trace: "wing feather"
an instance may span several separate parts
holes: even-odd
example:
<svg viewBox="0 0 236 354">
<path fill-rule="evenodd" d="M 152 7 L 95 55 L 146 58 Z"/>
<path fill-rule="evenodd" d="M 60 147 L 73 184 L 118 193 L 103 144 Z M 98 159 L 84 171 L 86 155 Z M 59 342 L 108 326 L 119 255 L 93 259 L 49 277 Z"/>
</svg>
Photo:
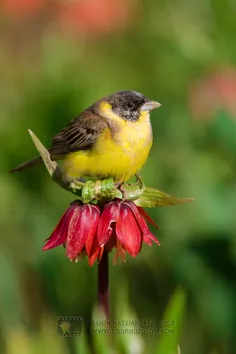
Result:
<svg viewBox="0 0 236 354">
<path fill-rule="evenodd" d="M 95 144 L 98 137 L 108 126 L 105 118 L 101 117 L 90 110 L 86 110 L 85 112 L 81 113 L 79 117 L 72 121 L 65 127 L 53 138 L 51 146 L 49 150 L 52 158 L 54 157 L 63 156 L 63 155 L 81 150 L 88 150 Z"/>
</svg>

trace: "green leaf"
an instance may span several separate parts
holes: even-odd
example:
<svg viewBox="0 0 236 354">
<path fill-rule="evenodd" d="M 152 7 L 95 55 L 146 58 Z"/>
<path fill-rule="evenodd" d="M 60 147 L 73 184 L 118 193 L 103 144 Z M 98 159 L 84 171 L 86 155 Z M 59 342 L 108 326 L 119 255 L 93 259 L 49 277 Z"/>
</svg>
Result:
<svg viewBox="0 0 236 354">
<path fill-rule="evenodd" d="M 89 354 L 91 353 L 88 345 L 88 341 L 87 336 L 85 330 L 83 330 L 83 334 L 77 338 L 75 338 L 76 340 L 76 352 L 79 353 L 85 354 Z"/>
<path fill-rule="evenodd" d="M 172 196 L 163 192 L 159 190 L 147 187 L 137 200 L 135 200 L 135 204 L 142 207 L 151 207 L 168 206 L 182 204 L 186 203 L 191 202 L 195 199 L 193 198 L 180 198 Z"/>
<path fill-rule="evenodd" d="M 173 294 L 165 312 L 163 320 L 161 321 L 162 329 L 166 330 L 166 333 L 164 332 L 157 344 L 156 351 L 154 351 L 158 354 L 180 354 L 180 348 L 179 343 L 182 325 L 182 322 L 185 308 L 186 298 L 185 292 L 179 287 Z"/>
<path fill-rule="evenodd" d="M 93 313 L 91 328 L 91 336 L 94 344 L 94 348 L 96 348 L 95 354 L 99 354 L 110 353 L 114 354 L 114 352 L 112 349 L 111 342 L 111 338 L 109 332 L 109 326 L 106 325 L 106 318 L 104 317 L 104 313 L 97 307 L 96 307 Z"/>
<path fill-rule="evenodd" d="M 61 170 L 59 166 L 56 162 L 51 160 L 49 151 L 48 151 L 34 133 L 29 129 L 29 133 L 32 139 L 34 144 L 40 155 L 49 174 L 54 181 L 60 186 L 64 189 L 68 190 L 72 193 L 77 195 L 76 191 L 73 190 L 73 187 L 70 188 L 70 185 L 64 181 Z"/>
<path fill-rule="evenodd" d="M 144 338 L 137 332 L 141 328 L 137 326 L 138 321 L 138 317 L 133 308 L 129 303 L 129 288 L 128 283 L 122 282 L 122 286 L 117 289 L 116 314 L 116 319 L 121 322 L 121 324 L 116 326 L 116 328 L 120 334 L 115 336 L 115 346 L 118 350 L 118 353 L 128 354 L 133 353 L 139 354 L 147 352 L 146 351 Z M 122 319 L 125 322 L 129 322 L 126 325 L 122 324 Z"/>
</svg>

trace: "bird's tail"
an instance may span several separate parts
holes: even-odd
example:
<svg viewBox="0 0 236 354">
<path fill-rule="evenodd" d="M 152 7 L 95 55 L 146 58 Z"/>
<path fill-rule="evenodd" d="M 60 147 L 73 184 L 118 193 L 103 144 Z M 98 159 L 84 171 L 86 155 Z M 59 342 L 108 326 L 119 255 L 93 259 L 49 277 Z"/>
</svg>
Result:
<svg viewBox="0 0 236 354">
<path fill-rule="evenodd" d="M 42 159 L 41 157 L 37 157 L 33 159 L 25 162 L 17 166 L 9 171 L 9 173 L 19 172 L 25 169 L 33 167 L 41 163 L 42 163 Z"/>
</svg>

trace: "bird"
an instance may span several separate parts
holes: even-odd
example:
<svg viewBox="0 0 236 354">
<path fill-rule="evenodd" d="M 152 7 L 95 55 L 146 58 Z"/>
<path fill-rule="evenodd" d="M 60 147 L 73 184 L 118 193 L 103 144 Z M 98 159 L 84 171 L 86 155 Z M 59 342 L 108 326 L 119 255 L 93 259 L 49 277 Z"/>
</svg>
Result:
<svg viewBox="0 0 236 354">
<path fill-rule="evenodd" d="M 127 181 L 133 176 L 139 177 L 139 172 L 147 160 L 153 141 L 153 136 L 150 118 L 150 112 L 162 105 L 155 101 L 149 99 L 142 94 L 138 92 L 130 90 L 121 90 L 121 91 L 111 94 L 100 99 L 82 112 L 73 120 L 68 123 L 52 140 L 51 145 L 48 150 L 52 161 L 62 160 L 60 167 L 65 180 L 70 181 L 78 180 L 85 177 L 95 177 L 99 179 L 104 179 L 112 177 L 117 184 L 121 184 Z M 42 163 L 41 157 L 37 157 L 29 161 L 25 162 L 14 168 L 10 172 L 24 171 L 22 170 Z"/>
</svg>

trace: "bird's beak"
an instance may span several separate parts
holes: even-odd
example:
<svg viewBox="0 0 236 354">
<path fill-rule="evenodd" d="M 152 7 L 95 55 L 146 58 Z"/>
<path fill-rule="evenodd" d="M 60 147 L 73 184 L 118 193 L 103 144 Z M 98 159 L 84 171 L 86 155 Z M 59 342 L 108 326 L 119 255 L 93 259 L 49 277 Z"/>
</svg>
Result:
<svg viewBox="0 0 236 354">
<path fill-rule="evenodd" d="M 161 106 L 161 104 L 155 101 L 150 101 L 152 100 L 148 101 L 141 106 L 141 110 L 144 111 L 150 111 L 155 109 Z"/>
</svg>

